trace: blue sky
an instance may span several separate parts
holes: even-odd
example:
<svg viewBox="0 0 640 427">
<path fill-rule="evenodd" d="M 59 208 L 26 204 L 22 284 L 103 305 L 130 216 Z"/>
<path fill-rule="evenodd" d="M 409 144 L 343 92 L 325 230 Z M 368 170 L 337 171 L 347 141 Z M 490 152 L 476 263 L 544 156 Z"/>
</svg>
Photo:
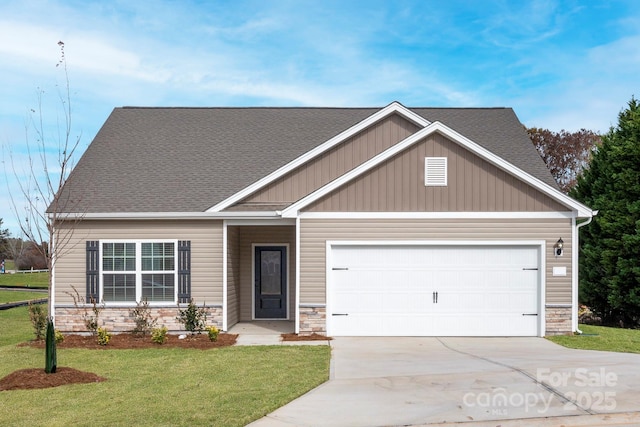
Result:
<svg viewBox="0 0 640 427">
<path fill-rule="evenodd" d="M 640 1 L 614 1 L 426 0 L 410 1 L 192 1 L 64 1 L 0 0 L 0 142 L 5 173 L 0 180 L 0 217 L 15 236 L 19 232 L 6 187 L 12 187 L 19 211 L 23 203 L 14 179 L 13 164 L 21 175 L 26 163 L 25 125 L 31 108 L 38 109 L 38 88 L 44 91 L 42 109 L 49 140 L 55 141 L 60 115 L 58 91 L 65 78 L 57 64 L 60 54 L 57 41 L 64 40 L 72 94 L 72 134 L 81 137 L 81 151 L 88 145 L 113 108 L 126 105 L 147 106 L 383 106 L 395 100 L 407 106 L 512 107 L 526 126 L 573 130 L 584 128 L 605 133 L 632 95 L 640 97 Z"/>
</svg>

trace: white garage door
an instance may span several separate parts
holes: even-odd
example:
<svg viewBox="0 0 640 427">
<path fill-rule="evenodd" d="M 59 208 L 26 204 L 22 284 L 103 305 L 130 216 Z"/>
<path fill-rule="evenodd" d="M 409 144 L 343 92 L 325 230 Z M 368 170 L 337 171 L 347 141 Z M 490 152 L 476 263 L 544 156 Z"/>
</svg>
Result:
<svg viewBox="0 0 640 427">
<path fill-rule="evenodd" d="M 439 246 L 387 245 L 383 246 L 333 245 L 329 255 L 329 274 L 327 310 L 328 334 L 337 336 L 538 336 L 539 294 L 539 246 Z"/>
</svg>

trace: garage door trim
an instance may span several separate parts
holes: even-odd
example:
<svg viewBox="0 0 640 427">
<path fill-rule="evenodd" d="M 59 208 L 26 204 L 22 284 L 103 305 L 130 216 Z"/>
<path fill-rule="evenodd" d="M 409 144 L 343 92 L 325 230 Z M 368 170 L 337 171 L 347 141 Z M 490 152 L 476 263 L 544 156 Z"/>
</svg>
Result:
<svg viewBox="0 0 640 427">
<path fill-rule="evenodd" d="M 545 332 L 545 282 L 546 262 L 545 258 L 546 250 L 546 241 L 542 240 L 328 240 L 326 243 L 326 250 L 325 254 L 326 264 L 326 320 L 327 334 L 332 335 L 333 300 L 332 302 L 333 294 L 332 271 L 334 267 L 339 268 L 341 267 L 334 264 L 332 257 L 332 248 L 340 246 L 451 246 L 481 247 L 484 246 L 523 246 L 534 247 L 539 250 L 539 254 L 538 313 L 538 320 L 537 324 L 538 336 L 544 336 Z"/>
</svg>

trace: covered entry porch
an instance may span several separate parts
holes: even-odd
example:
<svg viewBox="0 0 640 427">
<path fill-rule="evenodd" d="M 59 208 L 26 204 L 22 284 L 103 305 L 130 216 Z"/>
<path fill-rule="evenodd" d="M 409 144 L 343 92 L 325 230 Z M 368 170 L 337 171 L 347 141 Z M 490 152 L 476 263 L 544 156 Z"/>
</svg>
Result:
<svg viewBox="0 0 640 427">
<path fill-rule="evenodd" d="M 235 325 L 250 322 L 258 327 L 262 323 L 265 327 L 270 325 L 278 330 L 285 328 L 289 332 L 294 332 L 297 321 L 296 303 L 297 299 L 296 266 L 297 253 L 295 221 L 276 219 L 271 220 L 226 220 L 223 229 L 223 267 L 223 330 L 228 331 Z"/>
</svg>

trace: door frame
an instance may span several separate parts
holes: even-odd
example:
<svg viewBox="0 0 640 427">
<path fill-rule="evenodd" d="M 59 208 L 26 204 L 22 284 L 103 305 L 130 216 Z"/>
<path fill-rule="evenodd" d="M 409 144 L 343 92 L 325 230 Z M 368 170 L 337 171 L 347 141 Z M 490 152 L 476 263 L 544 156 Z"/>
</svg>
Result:
<svg viewBox="0 0 640 427">
<path fill-rule="evenodd" d="M 286 321 L 290 320 L 290 264 L 290 243 L 251 243 L 251 296 L 252 300 L 251 305 L 251 317 L 253 321 L 273 321 L 275 320 Z M 285 284 L 285 289 L 286 293 L 285 298 L 285 312 L 286 314 L 284 318 L 256 318 L 255 314 L 256 306 L 255 307 L 256 300 L 255 289 L 256 291 L 255 274 L 255 258 L 256 248 L 261 247 L 285 247 L 285 260 L 286 264 L 285 269 L 286 273 Z"/>
<path fill-rule="evenodd" d="M 332 279 L 333 257 L 332 247 L 340 246 L 471 246 L 527 246 L 537 248 L 539 261 L 538 272 L 538 299 L 537 303 L 538 309 L 537 336 L 544 337 L 546 332 L 546 240 L 532 239 L 534 240 L 327 240 L 325 245 L 326 311 L 326 325 L 327 335 L 331 335 L 333 327 L 331 320 L 333 311 L 332 291 L 333 287 Z"/>
</svg>

